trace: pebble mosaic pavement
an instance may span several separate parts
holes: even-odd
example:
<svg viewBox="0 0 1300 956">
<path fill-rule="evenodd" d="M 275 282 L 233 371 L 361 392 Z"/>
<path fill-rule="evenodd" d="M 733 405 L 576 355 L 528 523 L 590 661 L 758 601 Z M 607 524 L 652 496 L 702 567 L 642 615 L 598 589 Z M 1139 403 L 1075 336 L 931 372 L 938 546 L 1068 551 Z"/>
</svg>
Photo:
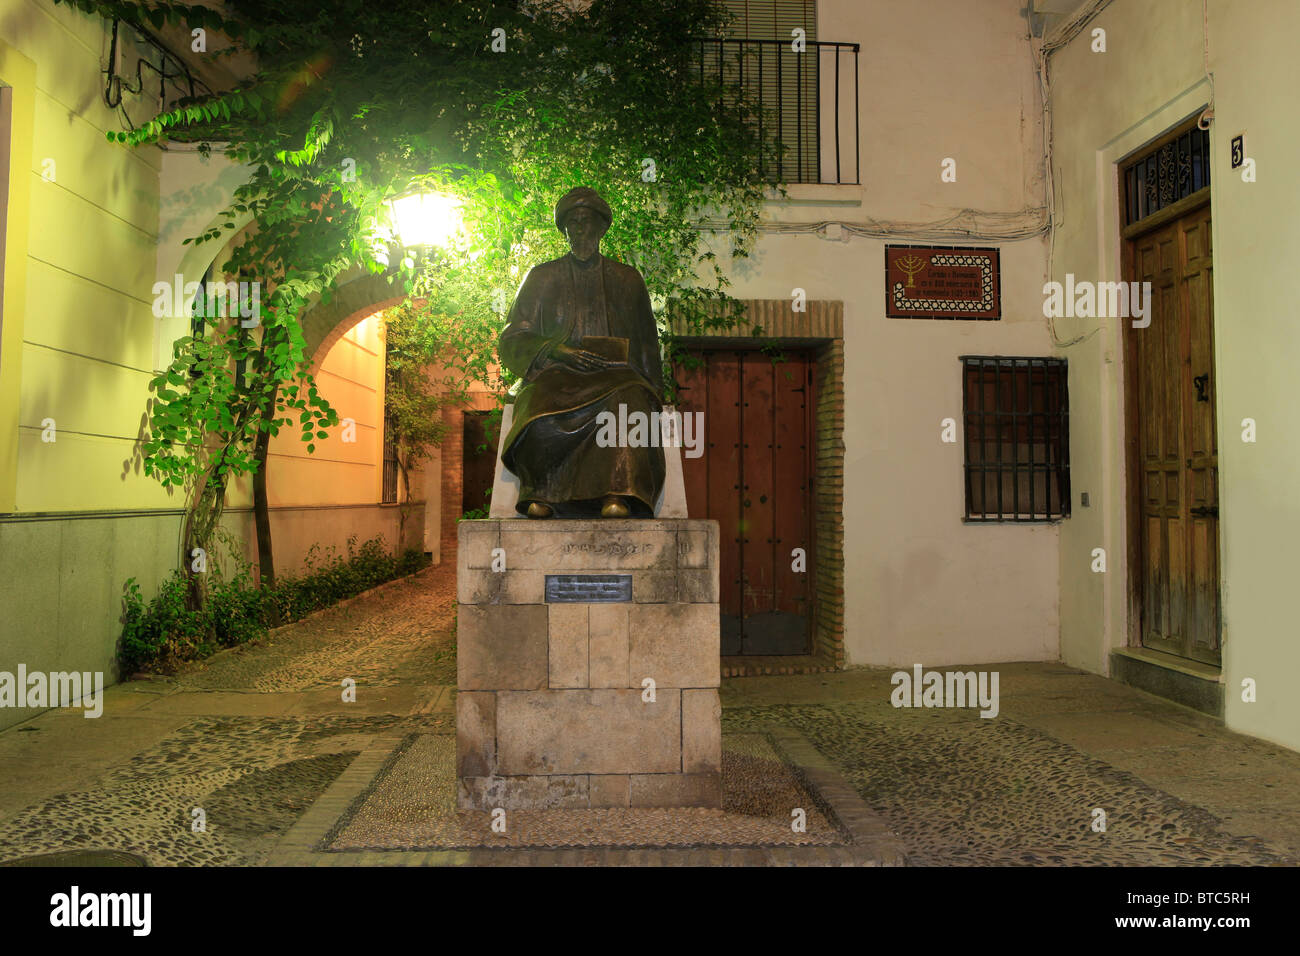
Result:
<svg viewBox="0 0 1300 956">
<path fill-rule="evenodd" d="M 225 717 L 196 719 L 154 748 L 139 754 L 87 786 L 59 794 L 0 821 L 0 861 L 66 849 L 113 849 L 138 854 L 151 865 L 235 865 L 264 863 L 280 837 L 351 762 L 371 735 L 414 727 L 412 720 L 393 717 L 360 718 L 332 717 L 306 719 Z M 417 722 L 422 730 L 442 722 L 445 732 L 453 732 L 450 719 L 423 717 Z M 193 833 L 191 810 L 197 806 L 205 812 L 205 831 Z"/>
<path fill-rule="evenodd" d="M 723 712 L 724 734 L 762 723 L 779 723 L 798 730 L 831 759 L 869 807 L 876 811 L 903 842 L 910 865 L 1294 865 L 1299 862 L 1262 840 L 1228 835 L 1210 813 L 1158 790 L 1039 731 L 1004 717 L 983 720 L 974 712 L 951 709 L 897 710 L 884 699 L 819 706 L 750 708 Z M 1106 833 L 1092 832 L 1092 808 L 1106 810 Z"/>
<path fill-rule="evenodd" d="M 356 677 L 359 686 L 410 689 L 418 704 L 397 712 L 350 716 L 338 702 L 318 714 L 267 716 L 252 705 L 232 716 L 195 716 L 161 739 L 90 777 L 67 772 L 64 788 L 0 818 L 0 862 L 65 850 L 114 850 L 141 855 L 150 865 L 263 864 L 276 843 L 368 744 L 381 735 L 423 740 L 446 760 L 455 737 L 447 687 L 454 686 L 454 561 L 384 588 L 175 675 L 164 690 L 196 701 L 196 715 L 213 691 L 241 691 L 237 698 L 320 696 L 343 675 Z M 902 841 L 912 865 L 1297 864 L 1295 834 L 1281 832 L 1290 846 L 1226 832 L 1217 816 L 1005 714 L 985 721 L 969 710 L 894 710 L 886 692 L 812 702 L 747 704 L 747 689 L 722 711 L 734 779 L 752 782 L 757 765 L 737 757 L 736 736 L 772 725 L 792 727 L 823 752 Z M 1267 753 L 1283 789 L 1296 777 L 1296 754 L 1251 741 L 1253 750 Z M 1108 809 L 1107 833 L 1093 833 L 1089 825 L 1093 806 Z M 207 832 L 191 832 L 189 810 L 197 805 L 207 812 Z M 1232 786 L 1232 767 L 1201 768 Z M 1168 758 L 1183 767 L 1193 757 L 1171 747 Z M 1238 745 L 1226 737 L 1213 745 L 1228 753 Z M 35 756 L 58 766 L 60 753 Z M 1296 815 L 1282 802 L 1279 820 Z M 94 725 L 81 733 L 111 733 Z"/>
</svg>

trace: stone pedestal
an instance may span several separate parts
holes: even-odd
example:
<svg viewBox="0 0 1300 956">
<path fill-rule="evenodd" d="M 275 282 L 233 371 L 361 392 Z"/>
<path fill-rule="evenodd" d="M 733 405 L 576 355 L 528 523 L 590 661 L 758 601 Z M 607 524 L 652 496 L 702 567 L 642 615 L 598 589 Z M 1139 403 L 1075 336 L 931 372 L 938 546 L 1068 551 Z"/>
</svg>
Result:
<svg viewBox="0 0 1300 956">
<path fill-rule="evenodd" d="M 620 520 L 490 519 L 459 523 L 457 652 L 458 656 L 457 740 L 458 806 L 469 809 L 720 806 L 721 744 L 719 686 L 718 524 L 714 521 L 683 519 Z"/>
</svg>

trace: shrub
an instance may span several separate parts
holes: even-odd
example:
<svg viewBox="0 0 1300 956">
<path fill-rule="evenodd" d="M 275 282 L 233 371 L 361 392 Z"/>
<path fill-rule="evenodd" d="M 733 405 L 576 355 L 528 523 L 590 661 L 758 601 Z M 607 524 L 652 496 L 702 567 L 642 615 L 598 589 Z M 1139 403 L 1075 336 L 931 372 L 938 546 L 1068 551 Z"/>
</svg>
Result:
<svg viewBox="0 0 1300 956">
<path fill-rule="evenodd" d="M 240 645 L 265 634 L 272 622 L 288 623 L 390 580 L 413 573 L 430 563 L 423 553 L 412 548 L 397 556 L 386 549 L 381 536 L 358 545 L 355 535 L 348 539 L 346 557 L 332 547 L 323 552 L 314 544 L 305 559 L 305 574 L 281 579 L 275 588 L 259 588 L 254 581 L 251 565 L 232 550 L 236 571 L 227 579 L 214 564 L 204 604 L 197 612 L 186 607 L 188 580 L 185 573 L 177 569 L 162 583 L 156 596 L 146 603 L 134 577 L 125 582 L 123 628 L 119 657 L 123 674 L 150 669 L 168 672 L 187 661 L 204 658 L 222 648 Z"/>
</svg>

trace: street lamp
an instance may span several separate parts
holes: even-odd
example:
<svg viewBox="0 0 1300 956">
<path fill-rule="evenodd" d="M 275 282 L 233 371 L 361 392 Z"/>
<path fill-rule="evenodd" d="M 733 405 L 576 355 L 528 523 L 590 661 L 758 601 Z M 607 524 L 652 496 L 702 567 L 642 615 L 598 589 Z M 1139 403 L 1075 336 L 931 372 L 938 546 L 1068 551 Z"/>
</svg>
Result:
<svg viewBox="0 0 1300 956">
<path fill-rule="evenodd" d="M 399 241 L 404 248 L 445 245 L 461 227 L 460 200 L 452 196 L 437 193 L 413 192 L 396 198 L 391 201 L 393 219 Z"/>
</svg>

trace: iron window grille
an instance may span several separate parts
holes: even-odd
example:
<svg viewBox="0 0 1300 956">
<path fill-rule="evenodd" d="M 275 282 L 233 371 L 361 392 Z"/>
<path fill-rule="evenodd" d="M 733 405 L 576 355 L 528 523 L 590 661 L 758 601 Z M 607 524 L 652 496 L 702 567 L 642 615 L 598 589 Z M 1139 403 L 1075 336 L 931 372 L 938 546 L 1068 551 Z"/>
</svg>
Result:
<svg viewBox="0 0 1300 956">
<path fill-rule="evenodd" d="M 969 522 L 1039 522 L 1059 520 L 1070 515 L 1067 361 L 1059 358 L 984 356 L 962 356 L 965 464 L 965 520 Z"/>
<path fill-rule="evenodd" d="M 398 460 L 396 443 L 393 434 L 393 424 L 391 415 L 385 413 L 384 428 L 383 465 L 383 482 L 381 503 L 389 504 L 398 502 Z"/>
<path fill-rule="evenodd" d="M 1209 132 L 1194 125 L 1161 144 L 1156 145 L 1122 167 L 1126 225 L 1132 225 L 1210 185 L 1210 153 Z"/>
</svg>

